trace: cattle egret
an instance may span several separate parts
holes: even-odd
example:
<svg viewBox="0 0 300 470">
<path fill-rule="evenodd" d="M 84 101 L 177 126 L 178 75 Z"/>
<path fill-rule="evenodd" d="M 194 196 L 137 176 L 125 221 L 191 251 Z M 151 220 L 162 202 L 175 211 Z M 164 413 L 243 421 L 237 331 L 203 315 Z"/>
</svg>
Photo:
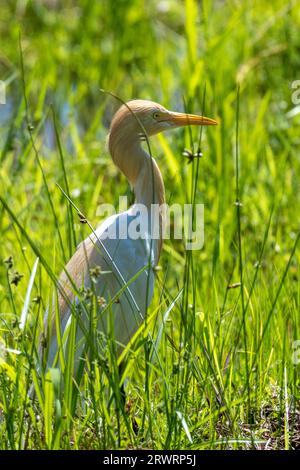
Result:
<svg viewBox="0 0 300 470">
<path fill-rule="evenodd" d="M 96 325 L 99 341 L 112 332 L 115 340 L 117 354 L 119 354 L 144 320 L 153 293 L 154 281 L 154 268 L 159 261 L 162 245 L 163 211 L 156 220 L 150 214 L 151 204 L 163 205 L 165 199 L 163 178 L 156 162 L 142 147 L 141 142 L 147 137 L 177 127 L 195 125 L 217 125 L 216 121 L 206 117 L 169 111 L 156 102 L 141 100 L 132 100 L 120 107 L 112 119 L 108 137 L 108 148 L 114 163 L 125 175 L 133 188 L 135 195 L 135 203 L 126 211 L 110 217 L 106 220 L 81 243 L 61 274 L 58 287 L 58 301 L 61 342 L 57 338 L 57 315 L 53 307 L 51 318 L 45 317 L 45 327 L 50 329 L 50 341 L 42 354 L 46 354 L 45 361 L 47 368 L 57 366 L 60 362 L 62 350 L 58 355 L 58 344 L 64 344 L 65 352 L 72 318 L 77 315 L 80 321 L 77 327 L 75 347 L 74 374 L 78 366 L 79 361 L 87 349 L 87 335 L 90 330 L 91 314 L 88 308 L 82 306 L 82 299 L 91 296 L 98 301 Z M 139 236 L 131 236 L 129 226 L 135 222 L 138 214 L 140 217 L 138 226 Z M 145 209 L 142 214 L 138 209 L 142 204 Z M 157 237 L 152 236 L 156 229 Z"/>
</svg>

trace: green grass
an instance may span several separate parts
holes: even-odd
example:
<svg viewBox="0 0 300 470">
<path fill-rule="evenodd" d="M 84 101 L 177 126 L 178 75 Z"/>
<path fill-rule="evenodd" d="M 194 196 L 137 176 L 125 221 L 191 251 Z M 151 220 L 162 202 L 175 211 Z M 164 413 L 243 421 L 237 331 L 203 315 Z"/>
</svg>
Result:
<svg viewBox="0 0 300 470">
<path fill-rule="evenodd" d="M 60 2 L 8 1 L 1 9 L 0 79 L 7 83 L 7 105 L 0 105 L 0 416 L 0 449 L 104 449 L 109 448 L 202 449 L 299 448 L 299 365 L 293 363 L 293 342 L 300 339 L 299 218 L 300 165 L 299 114 L 293 101 L 291 83 L 300 78 L 299 34 L 300 10 L 296 1 L 251 2 L 126 0 L 93 2 L 69 0 L 60 8 Z M 35 367 L 45 308 L 54 301 L 55 281 L 78 243 L 90 233 L 89 224 L 82 224 L 59 185 L 94 227 L 98 226 L 97 206 L 104 202 L 117 204 L 119 195 L 132 194 L 127 181 L 114 166 L 104 145 L 109 122 L 119 102 L 99 89 L 109 90 L 126 100 L 133 98 L 153 99 L 171 109 L 201 112 L 220 121 L 218 128 L 180 130 L 151 139 L 151 148 L 164 176 L 168 203 L 205 203 L 205 244 L 203 250 L 186 252 L 180 240 L 165 241 L 153 302 L 148 312 L 148 320 L 127 349 L 125 374 L 120 376 L 112 340 L 103 351 L 96 346 L 93 328 L 87 333 L 89 356 L 79 389 L 72 383 L 72 347 L 61 372 L 50 370 L 40 383 Z M 184 148 L 197 152 L 199 141 L 203 157 L 190 163 L 182 154 Z M 126 376 L 127 409 L 122 408 L 119 386 Z M 26 396 L 33 380 L 38 397 L 34 403 Z M 69 335 L 75 341 L 76 320 L 74 316 Z M 22 330 L 19 325 L 22 313 L 27 322 Z M 19 32 L 23 51 L 23 67 L 19 49 Z M 134 419 L 138 425 L 138 434 L 133 433 Z"/>
</svg>

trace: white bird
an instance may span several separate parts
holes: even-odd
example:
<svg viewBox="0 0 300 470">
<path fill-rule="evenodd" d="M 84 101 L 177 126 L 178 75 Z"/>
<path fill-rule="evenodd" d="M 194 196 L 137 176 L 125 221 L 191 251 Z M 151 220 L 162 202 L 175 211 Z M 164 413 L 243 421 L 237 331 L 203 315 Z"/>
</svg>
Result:
<svg viewBox="0 0 300 470">
<path fill-rule="evenodd" d="M 216 121 L 206 117 L 169 111 L 156 102 L 141 100 L 133 100 L 121 106 L 112 119 L 108 137 L 108 146 L 113 162 L 125 175 L 133 188 L 135 195 L 135 202 L 129 210 L 110 217 L 79 245 L 77 250 L 66 266 L 59 280 L 58 299 L 60 334 L 66 347 L 72 318 L 78 315 L 79 323 L 77 329 L 74 374 L 78 368 L 79 360 L 87 349 L 87 335 L 92 324 L 91 315 L 92 308 L 85 308 L 81 297 L 87 298 L 92 303 L 98 301 L 96 324 L 94 319 L 99 338 L 105 342 L 105 335 L 114 333 L 117 355 L 121 352 L 144 320 L 153 294 L 154 282 L 154 274 L 153 269 L 158 263 L 162 247 L 163 211 L 156 219 L 151 216 L 151 204 L 164 205 L 165 199 L 163 178 L 156 162 L 141 146 L 141 141 L 148 137 L 163 131 L 189 125 L 217 125 Z M 43 352 L 46 368 L 59 365 L 57 330 L 57 316 L 53 307 L 51 316 L 45 315 L 45 326 L 49 339 L 48 346 Z M 140 237 L 132 236 L 130 227 L 136 228 L 140 233 Z M 139 215 L 139 205 L 143 205 L 145 211 Z"/>
</svg>

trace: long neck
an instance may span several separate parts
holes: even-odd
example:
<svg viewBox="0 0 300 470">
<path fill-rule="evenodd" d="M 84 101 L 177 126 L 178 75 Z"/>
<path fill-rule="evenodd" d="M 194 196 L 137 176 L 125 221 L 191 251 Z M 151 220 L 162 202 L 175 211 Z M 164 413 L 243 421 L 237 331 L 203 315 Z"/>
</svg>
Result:
<svg viewBox="0 0 300 470">
<path fill-rule="evenodd" d="M 151 208 L 151 204 L 157 204 L 162 205 L 165 201 L 165 196 L 164 185 L 161 173 L 157 164 L 153 157 L 152 158 L 145 152 L 141 149 L 143 153 L 143 164 L 137 177 L 133 184 L 133 187 L 135 195 L 135 202 L 140 204 L 144 204 L 147 208 Z"/>
<path fill-rule="evenodd" d="M 136 204 L 142 204 L 146 206 L 148 210 L 148 221 L 154 242 L 155 264 L 157 264 L 159 260 L 163 242 L 163 236 L 165 221 L 164 207 L 165 199 L 164 185 L 161 173 L 155 160 L 146 154 L 147 156 L 144 164 L 133 186 L 136 198 L 135 201 Z"/>
<path fill-rule="evenodd" d="M 157 223 L 157 219 L 154 218 L 154 222 L 151 216 L 151 210 L 152 204 L 163 207 L 165 200 L 165 196 L 164 185 L 161 173 L 155 160 L 151 157 L 142 149 L 139 141 L 137 139 L 120 142 L 116 145 L 111 144 L 112 140 L 109 143 L 109 147 L 113 160 L 125 175 L 133 187 L 135 195 L 135 204 L 144 204 L 149 212 L 149 223 Z M 162 237 L 164 225 L 164 210 L 159 212 L 157 232 L 160 238 L 157 241 L 156 262 L 158 262 L 162 246 Z"/>
</svg>

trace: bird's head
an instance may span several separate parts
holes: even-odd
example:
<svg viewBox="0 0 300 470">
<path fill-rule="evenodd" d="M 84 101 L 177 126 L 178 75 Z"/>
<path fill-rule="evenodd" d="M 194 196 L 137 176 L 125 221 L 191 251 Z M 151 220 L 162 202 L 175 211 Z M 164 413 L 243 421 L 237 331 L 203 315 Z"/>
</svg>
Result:
<svg viewBox="0 0 300 470">
<path fill-rule="evenodd" d="M 142 100 L 131 100 L 120 107 L 114 116 L 111 123 L 108 139 L 108 144 L 111 155 L 115 162 L 126 175 L 126 170 L 125 165 L 129 164 L 122 159 L 116 154 L 120 151 L 126 156 L 126 150 L 132 149 L 141 139 L 144 135 L 151 136 L 163 131 L 179 127 L 193 125 L 217 125 L 215 120 L 202 116 L 184 113 L 173 112 L 168 110 L 161 105 L 152 101 Z"/>
<path fill-rule="evenodd" d="M 215 120 L 202 116 L 184 113 L 173 112 L 168 110 L 161 105 L 155 102 L 146 100 L 132 100 L 121 106 L 114 116 L 111 125 L 111 131 L 115 128 L 123 127 L 124 133 L 138 136 L 145 131 L 149 137 L 160 132 L 178 127 L 192 125 L 214 125 L 218 124 Z"/>
</svg>

